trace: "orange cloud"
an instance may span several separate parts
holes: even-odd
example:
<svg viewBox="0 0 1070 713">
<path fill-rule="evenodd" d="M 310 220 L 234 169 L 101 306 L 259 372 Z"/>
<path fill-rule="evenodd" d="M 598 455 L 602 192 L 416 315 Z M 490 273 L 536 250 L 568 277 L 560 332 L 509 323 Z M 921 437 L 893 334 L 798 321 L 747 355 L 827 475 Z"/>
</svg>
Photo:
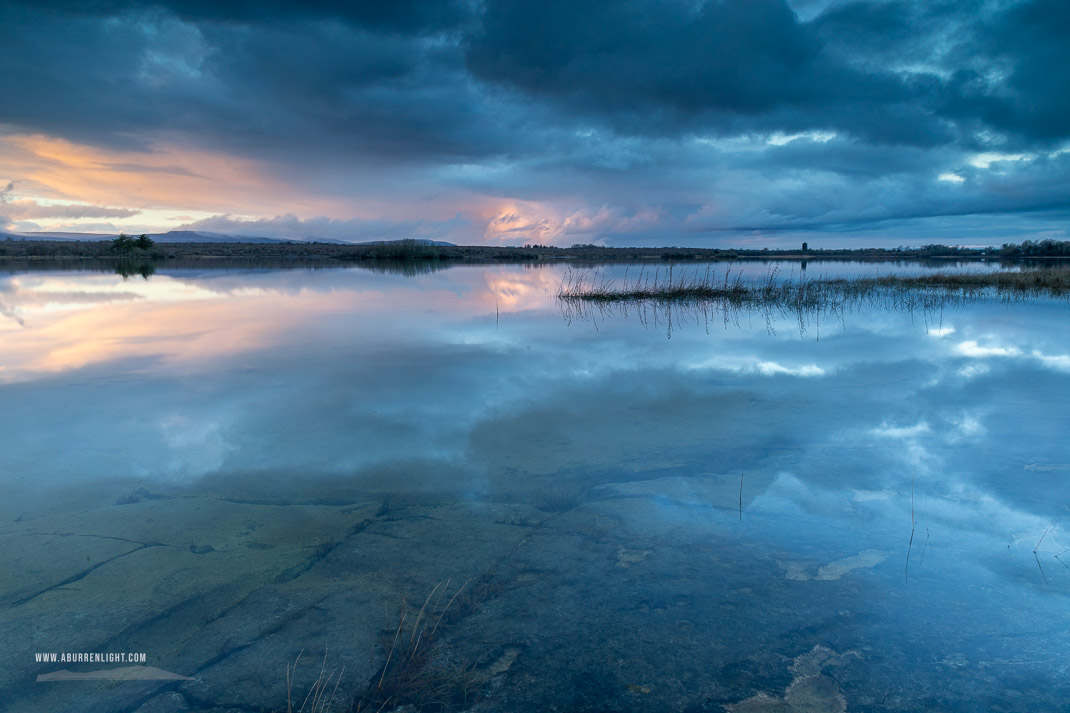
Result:
<svg viewBox="0 0 1070 713">
<path fill-rule="evenodd" d="M 549 244 L 561 233 L 562 223 L 556 213 L 547 207 L 537 203 L 517 201 L 495 207 L 492 214 L 484 218 L 488 220 L 484 233 L 484 238 L 508 244 Z"/>
<path fill-rule="evenodd" d="M 34 197 L 73 200 L 90 204 L 142 209 L 151 208 L 218 213 L 274 214 L 283 207 L 287 210 L 315 214 L 337 213 L 340 206 L 330 201 L 301 194 L 259 162 L 227 155 L 158 144 L 148 151 L 117 151 L 76 144 L 63 139 L 33 134 L 14 134 L 0 138 L 0 159 L 7 173 L 5 179 L 14 179 L 20 192 L 33 191 Z"/>
<path fill-rule="evenodd" d="M 511 311 L 549 308 L 560 286 L 561 278 L 557 273 L 542 269 L 532 270 L 519 273 L 515 270 L 503 270 L 486 270 L 484 274 L 488 288 L 497 308 Z"/>
<path fill-rule="evenodd" d="M 498 203 L 485 212 L 483 218 L 487 221 L 483 238 L 507 244 L 523 244 L 527 243 L 567 245 L 577 242 L 586 242 L 604 233 L 626 233 L 651 228 L 659 222 L 661 216 L 656 209 L 646 208 L 635 211 L 628 211 L 603 205 L 597 208 L 585 207 L 569 207 L 563 205 L 533 202 L 514 201 L 504 204 Z"/>
</svg>

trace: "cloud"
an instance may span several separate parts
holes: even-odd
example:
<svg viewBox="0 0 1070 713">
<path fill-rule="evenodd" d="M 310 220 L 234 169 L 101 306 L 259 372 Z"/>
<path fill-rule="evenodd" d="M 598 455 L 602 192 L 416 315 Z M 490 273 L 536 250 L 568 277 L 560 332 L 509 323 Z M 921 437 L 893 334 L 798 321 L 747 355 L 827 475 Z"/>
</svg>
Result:
<svg viewBox="0 0 1070 713">
<path fill-rule="evenodd" d="M 759 374 L 763 376 L 777 376 L 784 375 L 800 377 L 818 377 L 825 376 L 829 371 L 815 364 L 808 364 L 796 366 L 786 366 L 777 361 L 769 360 L 761 360 L 750 356 L 744 357 L 731 357 L 721 356 L 716 358 L 697 362 L 689 368 L 701 370 L 725 370 L 743 374 Z"/>
<path fill-rule="evenodd" d="M 1021 355 L 1022 351 L 1018 347 L 988 346 L 980 346 L 976 340 L 968 340 L 962 342 L 955 347 L 955 351 L 964 356 L 974 358 L 1001 357 L 1016 357 Z"/>
<path fill-rule="evenodd" d="M 99 4 L 97 13 L 57 12 L 18 3 L 0 8 L 6 53 L 0 60 L 0 90 L 21 100 L 0 107 L 0 122 L 98 146 L 144 149 L 162 132 L 250 158 L 279 157 L 290 161 L 371 155 L 415 156 L 434 161 L 444 157 L 480 155 L 505 150 L 505 136 L 495 141 L 497 117 L 484 115 L 479 94 L 458 66 L 455 46 L 429 36 L 398 34 L 382 23 L 363 24 L 325 13 L 313 3 L 309 11 L 288 10 L 291 22 L 271 22 L 270 6 L 254 26 L 232 21 L 203 3 L 145 9 Z"/>
<path fill-rule="evenodd" d="M 460 22 L 466 13 L 465 3 L 458 0 L 396 0 L 390 3 L 382 3 L 371 0 L 352 0 L 343 4 L 326 0 L 306 0 L 300 4 L 282 0 L 267 0 L 256 2 L 248 0 L 220 3 L 209 0 L 164 0 L 154 5 L 166 8 L 181 18 L 204 22 L 266 25 L 315 19 L 345 21 L 394 32 L 407 32 L 431 29 L 440 30 Z M 105 16 L 139 11 L 145 4 L 129 0 L 46 0 L 33 5 L 56 11 Z"/>
<path fill-rule="evenodd" d="M 923 421 L 912 426 L 892 426 L 886 423 L 882 423 L 880 427 L 876 428 L 870 430 L 870 434 L 881 438 L 902 439 L 910 439 L 925 435 L 931 432 L 930 426 Z"/>
<path fill-rule="evenodd" d="M 73 202 L 147 211 L 150 206 L 267 218 L 276 213 L 432 224 L 461 213 L 470 221 L 464 241 L 583 242 L 672 244 L 807 233 L 917 236 L 998 241 L 1064 225 L 1070 209 L 1065 187 L 1070 179 L 1070 99 L 1061 88 L 1070 82 L 1070 10 L 1054 0 L 943 0 L 931 3 L 720 0 L 701 2 L 487 0 L 483 2 L 326 3 L 166 1 L 152 4 L 64 0 L 59 2 L 9 2 L 0 7 L 0 96 L 18 98 L 0 104 L 1 140 L 14 133 L 85 148 L 80 154 L 39 151 L 15 179 L 36 182 Z M 81 176 L 104 173 L 129 178 L 121 203 Z"/>
<path fill-rule="evenodd" d="M 1042 353 L 1038 350 L 1034 350 L 1031 355 L 1035 359 L 1045 366 L 1056 370 L 1070 373 L 1070 354 L 1057 354 L 1051 355 Z"/>
<path fill-rule="evenodd" d="M 325 239 L 356 242 L 413 238 L 443 240 L 467 225 L 467 221 L 459 217 L 448 220 L 434 222 L 424 221 L 394 221 L 358 219 L 340 220 L 324 217 L 317 217 L 303 220 L 292 214 L 288 214 L 268 219 L 245 219 L 224 215 L 220 215 L 182 225 L 172 229 L 214 232 L 244 236 L 305 240 Z"/>
<path fill-rule="evenodd" d="M 11 220 L 18 220 L 48 218 L 63 218 L 67 219 L 88 218 L 123 218 L 138 215 L 141 211 L 124 208 L 116 208 L 79 204 L 41 204 L 35 201 L 26 199 L 6 202 L 5 210 Z"/>
<path fill-rule="evenodd" d="M 728 0 L 700 4 L 620 2 L 616 0 L 582 3 L 525 1 L 490 2 L 478 30 L 466 41 L 466 60 L 473 75 L 552 102 L 576 114 L 605 123 L 622 133 L 655 135 L 714 132 L 841 130 L 882 143 L 929 146 L 952 141 L 954 133 L 920 101 L 935 89 L 928 82 L 848 61 L 826 50 L 827 38 L 813 25 L 803 24 L 783 0 Z"/>
<path fill-rule="evenodd" d="M 0 210 L 4 211 L 0 213 L 0 229 L 8 229 L 12 222 L 8 210 L 5 206 L 9 204 L 9 195 L 14 189 L 14 182 L 10 181 L 3 189 L 0 189 Z"/>
<path fill-rule="evenodd" d="M 982 423 L 976 418 L 969 414 L 964 414 L 961 418 L 952 420 L 956 430 L 949 435 L 949 440 L 953 442 L 962 439 L 976 438 L 985 434 L 986 430 Z"/>
<path fill-rule="evenodd" d="M 966 379 L 972 379 L 989 373 L 990 369 L 988 366 L 982 363 L 975 363 L 973 364 L 968 364 L 962 367 L 957 371 L 958 375 Z"/>
<path fill-rule="evenodd" d="M 788 375 L 808 377 L 825 375 L 825 370 L 818 366 L 813 364 L 796 367 L 786 367 L 776 362 L 763 362 L 757 365 L 757 371 L 764 375 Z"/>
<path fill-rule="evenodd" d="M 626 207 L 610 205 L 571 207 L 550 202 L 528 202 L 514 201 L 496 209 L 486 223 L 483 233 L 484 238 L 497 243 L 517 245 L 524 244 L 554 244 L 563 246 L 600 239 L 608 235 L 625 235 L 639 233 L 656 228 L 661 218 L 659 210 L 643 206 Z"/>
</svg>

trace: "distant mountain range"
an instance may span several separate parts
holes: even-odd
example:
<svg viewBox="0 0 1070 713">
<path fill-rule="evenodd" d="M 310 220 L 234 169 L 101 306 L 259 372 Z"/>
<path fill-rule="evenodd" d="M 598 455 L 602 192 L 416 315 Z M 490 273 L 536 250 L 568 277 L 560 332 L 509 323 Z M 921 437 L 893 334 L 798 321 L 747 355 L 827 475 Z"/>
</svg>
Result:
<svg viewBox="0 0 1070 713">
<path fill-rule="evenodd" d="M 171 231 L 164 233 L 151 233 L 147 235 L 156 242 L 175 243 L 201 242 L 254 243 L 272 243 L 305 242 L 310 241 L 293 241 L 257 236 L 239 236 L 202 231 Z M 74 232 L 32 232 L 28 233 L 0 233 L 1 239 L 27 240 L 88 241 L 108 241 L 117 238 L 119 234 L 80 233 Z M 137 237 L 139 233 L 132 233 L 133 237 Z"/>
<path fill-rule="evenodd" d="M 402 240 L 394 240 L 366 241 L 357 243 L 341 240 L 321 238 L 298 240 L 281 239 L 259 236 L 242 236 L 202 231 L 184 231 L 180 230 L 163 233 L 151 233 L 147 236 L 156 242 L 172 243 L 210 242 L 215 243 L 303 243 L 316 242 L 338 244 L 381 245 L 402 242 Z M 73 232 L 51 232 L 13 233 L 0 231 L 0 239 L 23 240 L 92 241 L 107 241 L 117 238 L 118 234 L 79 233 Z M 423 239 L 410 239 L 415 243 L 423 245 L 453 246 L 453 243 Z"/>
</svg>

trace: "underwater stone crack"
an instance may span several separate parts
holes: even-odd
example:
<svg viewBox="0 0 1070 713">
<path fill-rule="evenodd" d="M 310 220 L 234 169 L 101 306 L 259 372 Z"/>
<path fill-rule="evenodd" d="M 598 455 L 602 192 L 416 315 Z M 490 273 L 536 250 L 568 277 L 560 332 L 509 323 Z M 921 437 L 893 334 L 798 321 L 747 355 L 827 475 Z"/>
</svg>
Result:
<svg viewBox="0 0 1070 713">
<path fill-rule="evenodd" d="M 335 549 L 343 544 L 351 538 L 364 532 L 374 521 L 365 520 L 353 526 L 345 538 L 327 548 L 323 548 L 302 564 L 281 573 L 271 583 L 252 589 L 228 606 L 205 618 L 205 624 L 216 621 L 239 607 L 251 596 L 269 586 L 291 582 L 309 571 L 319 562 L 326 558 Z M 200 595 L 183 600 L 147 620 L 138 623 L 106 642 L 106 646 L 114 646 L 115 642 L 125 639 L 161 621 L 171 618 L 176 612 L 189 605 L 192 600 L 200 599 Z M 206 662 L 199 671 L 218 662 L 235 652 L 251 644 L 246 644 L 228 650 L 224 654 Z M 321 602 L 322 597 L 306 608 L 298 611 L 298 615 L 305 614 Z M 279 630 L 275 628 L 258 634 L 257 639 Z M 279 628 L 283 627 L 291 619 L 285 619 Z"/>
<path fill-rule="evenodd" d="M 176 689 L 176 692 L 183 698 L 184 702 L 188 704 L 196 710 L 201 711 L 231 710 L 252 713 L 263 713 L 263 709 L 258 707 L 237 703 L 222 703 L 198 698 L 185 689 Z"/>
<path fill-rule="evenodd" d="M 368 519 L 360 522 L 353 526 L 343 539 L 317 548 L 315 554 L 304 562 L 281 572 L 275 577 L 274 584 L 280 584 L 290 582 L 302 576 L 312 569 L 315 565 L 327 558 L 332 552 L 350 539 L 364 532 L 375 520 Z"/>
<path fill-rule="evenodd" d="M 174 692 L 181 696 L 186 703 L 201 711 L 226 710 L 245 711 L 251 713 L 264 713 L 263 708 L 237 703 L 223 703 L 197 697 L 187 689 L 189 681 L 174 681 L 163 684 L 152 691 L 123 707 L 129 710 L 136 710 L 145 703 L 169 692 Z M 189 675 L 194 678 L 233 655 L 251 647 L 257 642 L 280 631 L 291 623 L 319 607 L 327 595 L 325 595 L 305 606 L 295 610 L 280 618 L 269 628 L 261 630 L 253 640 L 226 649 L 206 660 L 195 668 Z M 239 602 L 225 610 L 229 611 L 241 604 Z M 247 598 L 261 587 L 242 598 L 242 602 Z"/>
<path fill-rule="evenodd" d="M 246 505 L 280 507 L 309 507 L 332 508 L 340 509 L 346 515 L 370 504 L 368 500 L 358 500 L 342 502 L 318 500 L 303 501 L 299 500 L 279 500 L 240 498 L 211 495 L 183 495 L 179 496 L 160 496 L 169 499 L 208 500 L 239 505 Z M 385 518 L 389 519 L 401 519 L 399 518 Z"/>
<path fill-rule="evenodd" d="M 186 598 L 163 610 L 148 619 L 135 623 L 107 641 L 99 648 L 103 650 L 120 649 L 125 645 L 120 643 L 161 621 L 166 621 L 175 617 L 178 612 L 205 597 L 203 593 Z M 224 616 L 238 606 L 262 587 L 259 587 L 247 593 L 229 606 L 223 608 L 219 613 L 205 618 L 204 623 L 208 624 Z"/>
<path fill-rule="evenodd" d="M 99 562 L 84 570 L 56 584 L 45 588 L 35 593 L 22 598 L 13 602 L 9 606 L 12 608 L 22 606 L 47 593 L 63 587 L 81 580 L 99 568 L 124 557 L 148 548 L 166 546 L 161 544 L 143 544 L 143 545 L 121 554 L 103 561 Z"/>
<path fill-rule="evenodd" d="M 381 532 L 369 531 L 365 534 L 382 537 L 396 541 L 411 540 L 415 538 L 411 537 L 404 537 L 392 534 Z"/>
<path fill-rule="evenodd" d="M 342 539 L 323 543 L 317 547 L 314 554 L 303 562 L 279 573 L 274 580 L 275 585 L 291 582 L 305 574 L 352 538 L 362 534 L 376 535 L 394 539 L 408 539 L 380 532 L 372 532 L 367 529 L 377 523 L 421 519 L 438 521 L 440 519 L 424 515 L 414 515 L 410 516 L 392 516 L 384 518 L 372 518 L 363 520 L 353 526 Z"/>
<path fill-rule="evenodd" d="M 72 532 L 66 533 L 44 532 L 31 532 L 25 534 L 33 536 L 68 537 L 82 537 L 111 540 L 146 546 L 157 547 L 174 547 L 176 546 L 160 542 L 146 542 L 113 536 L 99 535 L 88 533 L 80 533 Z"/>
</svg>

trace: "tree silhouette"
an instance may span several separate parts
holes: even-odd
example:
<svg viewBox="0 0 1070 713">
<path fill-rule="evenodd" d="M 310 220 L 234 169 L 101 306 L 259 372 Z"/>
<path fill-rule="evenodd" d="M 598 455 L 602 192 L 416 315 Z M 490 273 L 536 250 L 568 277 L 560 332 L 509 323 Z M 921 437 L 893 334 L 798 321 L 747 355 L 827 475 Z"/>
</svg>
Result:
<svg viewBox="0 0 1070 713">
<path fill-rule="evenodd" d="M 133 250 L 136 245 L 136 241 L 131 237 L 124 233 L 120 233 L 118 237 L 112 241 L 112 246 L 113 250 L 121 254 L 127 254 Z"/>
</svg>

